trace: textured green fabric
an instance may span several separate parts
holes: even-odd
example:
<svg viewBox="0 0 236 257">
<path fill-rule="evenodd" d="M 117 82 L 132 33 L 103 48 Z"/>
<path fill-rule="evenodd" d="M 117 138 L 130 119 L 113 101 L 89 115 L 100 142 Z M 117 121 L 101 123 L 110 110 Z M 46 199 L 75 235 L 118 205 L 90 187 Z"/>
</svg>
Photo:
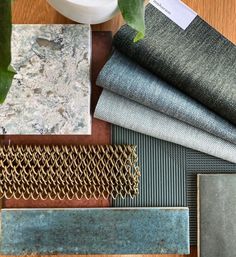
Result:
<svg viewBox="0 0 236 257">
<path fill-rule="evenodd" d="M 187 124 L 171 117 L 130 100 L 124 97 L 115 94 L 107 90 L 103 90 L 95 110 L 94 117 L 114 124 L 126 128 L 157 138 L 174 143 L 200 151 L 208 154 L 231 162 L 236 163 L 236 145 Z"/>
<path fill-rule="evenodd" d="M 177 87 L 223 117 L 236 124 L 236 46 L 219 33 L 199 17 L 197 16 L 187 29 L 183 30 L 153 6 L 149 4 L 146 9 L 146 34 L 145 39 L 137 43 L 132 42 L 135 32 L 128 26 L 123 26 L 115 36 L 114 43 L 119 50 L 169 83 Z"/>
</svg>

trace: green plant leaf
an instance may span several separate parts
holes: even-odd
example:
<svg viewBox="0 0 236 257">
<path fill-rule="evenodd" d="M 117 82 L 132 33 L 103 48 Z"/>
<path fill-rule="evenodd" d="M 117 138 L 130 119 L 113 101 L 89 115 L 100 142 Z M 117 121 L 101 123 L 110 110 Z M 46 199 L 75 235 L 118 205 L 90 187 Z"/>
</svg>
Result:
<svg viewBox="0 0 236 257">
<path fill-rule="evenodd" d="M 136 42 L 144 38 L 145 34 L 145 25 L 144 12 L 145 14 L 144 1 L 142 0 L 118 0 L 118 4 L 123 17 L 128 25 L 137 31 L 137 34 L 134 39 L 134 42 Z"/>
<path fill-rule="evenodd" d="M 13 78 L 15 74 L 15 73 L 14 69 L 10 66 L 11 60 L 11 37 L 12 31 L 11 10 L 11 0 L 0 0 L 0 103 L 3 103 L 11 86 Z"/>
</svg>

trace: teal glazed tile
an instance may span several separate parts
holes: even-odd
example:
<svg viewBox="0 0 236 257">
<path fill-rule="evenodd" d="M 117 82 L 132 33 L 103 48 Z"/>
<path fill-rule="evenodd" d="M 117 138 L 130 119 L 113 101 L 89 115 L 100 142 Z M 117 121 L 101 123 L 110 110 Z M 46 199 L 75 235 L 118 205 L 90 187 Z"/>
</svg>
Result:
<svg viewBox="0 0 236 257">
<path fill-rule="evenodd" d="M 91 134 L 90 95 L 91 95 L 90 74 L 91 34 L 90 25 L 65 25 L 59 24 L 57 25 L 14 25 L 12 35 L 12 64 L 17 73 L 14 78 L 12 85 L 5 101 L 0 107 L 0 134 Z"/>
<path fill-rule="evenodd" d="M 188 148 L 186 151 L 186 171 L 187 177 L 186 175 L 187 193 L 187 206 L 189 207 L 190 223 L 190 239 L 191 245 L 197 245 L 197 174 L 226 174 L 224 175 L 231 174 L 236 174 L 236 164 L 225 161 L 193 150 Z"/>
<path fill-rule="evenodd" d="M 188 208 L 105 208 L 101 209 L 57 209 L 52 210 L 46 209 L 3 209 L 1 212 L 1 236 L 0 253 L 7 255 L 46 254 L 160 254 L 164 253 L 185 254 L 189 254 L 189 213 Z"/>
<path fill-rule="evenodd" d="M 231 257 L 235 256 L 236 250 L 236 246 L 235 242 L 236 236 L 236 174 L 207 174 L 203 175 L 198 175 L 198 240 L 198 251 L 200 257 Z"/>
</svg>

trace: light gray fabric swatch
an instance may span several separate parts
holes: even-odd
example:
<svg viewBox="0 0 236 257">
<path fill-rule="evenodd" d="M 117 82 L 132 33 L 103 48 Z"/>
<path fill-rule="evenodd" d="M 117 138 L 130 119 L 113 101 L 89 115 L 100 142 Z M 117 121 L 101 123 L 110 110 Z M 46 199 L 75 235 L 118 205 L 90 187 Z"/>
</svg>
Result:
<svg viewBox="0 0 236 257">
<path fill-rule="evenodd" d="M 187 123 L 195 127 L 199 128 L 233 143 L 236 143 L 236 127 L 213 112 L 211 111 L 201 104 L 174 87 L 168 84 L 147 70 L 143 68 L 116 50 L 115 51 L 110 59 L 103 68 L 98 77 L 96 84 L 115 93 L 130 99 L 158 111 Z"/>
<path fill-rule="evenodd" d="M 236 145 L 235 145 L 201 130 L 193 127 L 185 123 L 161 113 L 153 110 L 121 96 L 115 94 L 104 89 L 97 105 L 94 116 L 97 118 L 141 133 L 161 139 L 185 146 L 232 162 L 236 163 Z"/>
<path fill-rule="evenodd" d="M 198 220 L 199 218 L 198 228 L 199 238 L 198 245 L 199 257 L 231 257 L 236 256 L 236 245 L 235 241 L 236 237 L 236 174 L 227 175 L 219 174 L 217 175 L 198 175 Z"/>
</svg>

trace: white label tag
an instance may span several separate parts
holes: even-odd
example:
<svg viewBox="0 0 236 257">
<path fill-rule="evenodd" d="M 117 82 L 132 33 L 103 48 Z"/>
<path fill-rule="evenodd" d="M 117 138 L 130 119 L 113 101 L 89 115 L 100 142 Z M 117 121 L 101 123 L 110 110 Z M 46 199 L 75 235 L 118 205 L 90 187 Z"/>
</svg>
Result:
<svg viewBox="0 0 236 257">
<path fill-rule="evenodd" d="M 195 12 L 181 1 L 179 0 L 151 0 L 150 3 L 154 6 L 184 30 L 187 28 L 197 15 L 197 13 Z"/>
</svg>

